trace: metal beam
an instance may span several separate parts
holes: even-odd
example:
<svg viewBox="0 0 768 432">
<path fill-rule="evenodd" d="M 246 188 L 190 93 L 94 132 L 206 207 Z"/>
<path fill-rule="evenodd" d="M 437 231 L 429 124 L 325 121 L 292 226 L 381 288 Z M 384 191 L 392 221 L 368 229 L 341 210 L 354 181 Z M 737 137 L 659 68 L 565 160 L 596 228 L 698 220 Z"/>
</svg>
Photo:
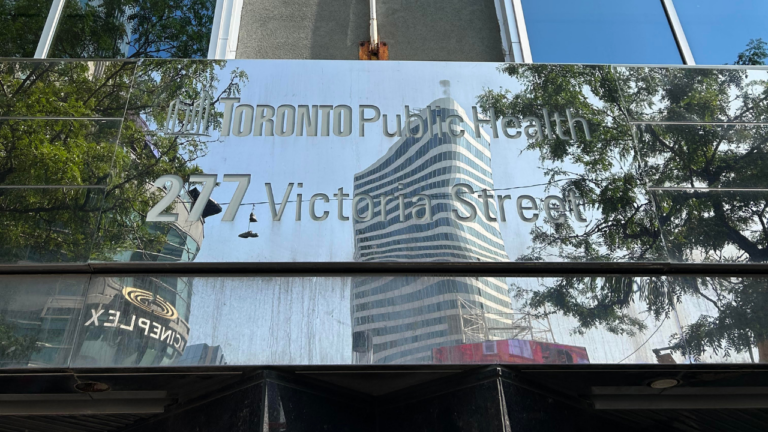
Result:
<svg viewBox="0 0 768 432">
<path fill-rule="evenodd" d="M 533 63 L 531 51 L 524 16 L 521 0 L 511 0 L 515 23 L 519 40 L 522 57 L 518 62 L 527 63 Z"/>
<path fill-rule="evenodd" d="M 217 0 L 216 6 L 209 44 L 208 59 L 235 59 L 236 55 L 243 2 L 243 0 Z"/>
<path fill-rule="evenodd" d="M 715 396 L 705 395 L 700 396 L 688 395 L 671 396 L 661 395 L 648 396 L 644 395 L 621 395 L 591 396 L 596 409 L 601 410 L 605 409 L 616 410 L 629 409 L 633 410 L 640 409 L 723 409 L 761 409 L 768 408 L 768 395 L 719 395 Z"/>
<path fill-rule="evenodd" d="M 505 62 L 531 63 L 530 49 L 520 0 L 495 0 L 495 4 L 499 23 L 502 42 L 505 52 Z"/>
<path fill-rule="evenodd" d="M 3 401 L 0 405 L 0 416 L 9 415 L 70 415 L 93 414 L 126 414 L 149 413 L 164 413 L 164 407 L 174 402 L 174 399 L 166 398 L 159 399 L 124 399 L 80 400 L 61 400 L 31 401 L 27 400 Z"/>
<path fill-rule="evenodd" d="M 672 0 L 661 0 L 680 53 L 684 64 L 687 65 L 694 65 L 696 64 L 683 29 Z"/>
<path fill-rule="evenodd" d="M 665 262 L 458 262 L 451 263 L 427 262 L 396 263 L 350 262 L 197 262 L 182 263 L 140 262 L 59 264 L 12 264 L 0 265 L 0 274 L 24 275 L 29 274 L 45 274 L 122 275 L 138 274 L 145 275 L 228 276 L 250 275 L 255 276 L 305 276 L 396 275 L 483 276 L 527 277 L 602 276 L 636 276 L 640 277 L 667 276 L 752 276 L 765 277 L 768 273 L 768 263 L 687 263 Z"/>
<path fill-rule="evenodd" d="M 35 53 L 33 58 L 46 58 L 54 37 L 57 25 L 64 7 L 66 0 L 53 0 L 44 28 Z"/>
</svg>

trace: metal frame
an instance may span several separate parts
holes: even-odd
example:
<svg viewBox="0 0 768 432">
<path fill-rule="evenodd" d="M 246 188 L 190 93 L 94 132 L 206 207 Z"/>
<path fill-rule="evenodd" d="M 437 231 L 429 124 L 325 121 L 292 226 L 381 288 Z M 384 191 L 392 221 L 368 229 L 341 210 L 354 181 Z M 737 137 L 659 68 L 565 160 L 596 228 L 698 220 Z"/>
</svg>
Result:
<svg viewBox="0 0 768 432">
<path fill-rule="evenodd" d="M 61 16 L 66 0 L 53 0 L 50 10 L 34 56 L 34 58 L 46 58 L 54 37 L 55 31 Z"/>
<path fill-rule="evenodd" d="M 505 53 L 505 62 L 532 63 L 532 57 L 522 5 L 522 0 L 495 0 Z M 694 58 L 672 0 L 661 0 L 662 5 L 678 48 L 682 60 L 685 65 L 696 65 Z"/>
<path fill-rule="evenodd" d="M 529 63 L 533 62 L 521 0 L 495 0 L 505 58 L 506 62 Z M 243 0 L 217 0 L 207 59 L 236 59 Z M 696 65 L 694 58 L 675 8 L 673 0 L 660 0 L 665 12 L 684 65 Z M 37 60 L 47 58 L 66 0 L 53 0 L 51 7 L 34 56 Z M 371 17 L 372 23 L 376 20 L 373 12 Z"/>
<path fill-rule="evenodd" d="M 499 21 L 502 42 L 505 53 L 505 61 L 509 62 L 526 63 L 532 63 L 530 47 L 522 9 L 521 0 L 495 0 L 495 4 Z"/>
<path fill-rule="evenodd" d="M 768 272 L 768 263 L 688 263 L 666 262 L 511 262 L 404 262 L 394 263 L 380 262 L 279 262 L 142 262 L 58 264 L 0 264 L 0 275 L 52 274 L 115 275 L 173 275 L 196 276 L 272 275 L 279 276 L 393 275 L 452 276 L 516 277 L 611 276 L 716 276 L 765 277 Z"/>
<path fill-rule="evenodd" d="M 521 55 L 520 62 L 525 63 L 533 63 L 532 57 L 524 15 L 521 0 L 511 0 L 512 4 L 512 8 L 514 15 L 514 21 L 515 23 L 521 51 Z"/>
<path fill-rule="evenodd" d="M 458 302 L 459 317 L 461 326 L 463 343 L 476 343 L 499 340 L 514 339 L 525 339 L 535 341 L 555 343 L 555 338 L 547 315 L 546 322 L 541 318 L 535 318 L 529 313 L 488 313 L 484 310 L 473 305 L 463 298 L 459 297 Z M 508 324 L 501 327 L 489 327 L 488 318 Z"/>
<path fill-rule="evenodd" d="M 500 32 L 504 54 L 504 62 L 513 62 L 516 57 L 513 51 L 513 47 L 510 35 L 508 18 L 505 7 L 506 0 L 494 0 L 496 12 L 499 24 Z"/>
<path fill-rule="evenodd" d="M 234 59 L 236 56 L 243 3 L 243 0 L 217 0 L 208 53 L 207 59 Z"/>
<path fill-rule="evenodd" d="M 682 60 L 685 65 L 696 65 L 695 61 L 683 29 L 672 0 L 661 0 L 664 9 L 674 37 L 676 41 Z"/>
<path fill-rule="evenodd" d="M 243 0 L 217 0 L 207 59 L 234 59 L 236 55 Z M 33 58 L 38 59 L 48 58 L 48 54 L 65 5 L 67 0 L 53 0 L 45 25 L 42 32 Z"/>
</svg>

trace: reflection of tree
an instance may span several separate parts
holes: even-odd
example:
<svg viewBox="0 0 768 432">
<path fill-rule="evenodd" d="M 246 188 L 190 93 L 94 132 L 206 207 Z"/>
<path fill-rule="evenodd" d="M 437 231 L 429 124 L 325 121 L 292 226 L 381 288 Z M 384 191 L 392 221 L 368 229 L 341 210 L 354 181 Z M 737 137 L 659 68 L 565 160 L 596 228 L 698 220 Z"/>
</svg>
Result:
<svg viewBox="0 0 768 432">
<path fill-rule="evenodd" d="M 114 146 L 118 131 L 115 122 L 100 126 L 100 121 L 80 120 L 11 120 L 0 123 L 0 185 L 40 185 L 101 186 L 87 189 L 0 189 L 0 262 L 12 262 L 31 257 L 48 261 L 68 261 L 86 259 L 93 240 L 92 255 L 98 259 L 109 259 L 121 250 L 157 251 L 162 247 L 164 236 L 142 222 L 147 212 L 160 198 L 162 191 L 148 192 L 148 185 L 162 175 L 172 173 L 186 178 L 192 173 L 200 171 L 194 161 L 206 153 L 207 143 L 201 138 L 151 134 L 146 124 L 164 124 L 166 108 L 173 99 L 197 100 L 202 89 L 216 89 L 216 69 L 223 67 L 223 62 L 157 61 L 140 64 L 118 62 L 98 63 L 63 63 L 3 64 L 0 73 L 0 116 L 30 117 L 53 114 L 62 117 L 123 117 L 128 90 L 133 83 L 127 114 L 120 129 L 120 146 Z M 222 94 L 238 94 L 238 82 L 247 78 L 243 73 L 233 73 Z M 217 127 L 221 121 L 221 112 L 213 112 L 211 128 Z M 142 118 L 139 111 L 148 113 Z"/>
<path fill-rule="evenodd" d="M 0 57 L 21 57 L 32 58 L 35 53 L 42 30 L 45 24 L 52 0 L 1 0 L 0 5 Z"/>
<path fill-rule="evenodd" d="M 507 64 L 501 71 L 520 80 L 525 90 L 518 93 L 487 90 L 478 100 L 486 110 L 493 106 L 497 114 L 524 116 L 546 109 L 563 113 L 568 107 L 589 120 L 593 139 L 529 141 L 526 150 L 539 152 L 547 170 L 550 188 L 576 189 L 596 217 L 583 228 L 570 222 L 532 228 L 533 247 L 521 260 L 542 259 L 550 252 L 561 259 L 592 261 L 650 261 L 667 259 L 682 260 L 768 262 L 767 193 L 745 193 L 665 192 L 650 196 L 646 186 L 669 186 L 729 188 L 762 186 L 768 174 L 768 130 L 762 127 L 695 125 L 638 125 L 633 132 L 628 120 L 703 122 L 760 122 L 768 116 L 768 82 L 748 78 L 746 70 L 626 68 L 534 65 L 522 67 Z M 628 312 L 631 304 L 639 298 L 657 319 L 670 314 L 681 297 L 692 295 L 709 302 L 717 312 L 716 316 L 703 316 L 674 341 L 674 349 L 699 356 L 706 352 L 748 352 L 757 343 L 761 361 L 768 361 L 768 318 L 765 282 L 751 279 L 719 279 L 693 278 L 644 279 L 616 278 L 563 278 L 537 292 L 519 292 L 531 308 L 576 317 L 580 333 L 601 324 L 613 333 L 630 334 L 647 329 L 644 323 Z M 739 60 L 760 57 L 760 43 L 751 46 Z"/>
<path fill-rule="evenodd" d="M 38 350 L 37 343 L 37 338 L 29 335 L 18 336 L 15 327 L 0 316 L 0 364 L 5 363 L 18 363 L 23 366 L 25 366 L 32 354 Z"/>
<path fill-rule="evenodd" d="M 106 58 L 118 58 L 122 57 L 139 58 L 155 57 L 164 58 L 204 58 L 207 54 L 216 1 L 212 0 L 119 0 L 79 1 L 67 0 L 49 56 L 53 58 L 67 57 Z"/>
</svg>

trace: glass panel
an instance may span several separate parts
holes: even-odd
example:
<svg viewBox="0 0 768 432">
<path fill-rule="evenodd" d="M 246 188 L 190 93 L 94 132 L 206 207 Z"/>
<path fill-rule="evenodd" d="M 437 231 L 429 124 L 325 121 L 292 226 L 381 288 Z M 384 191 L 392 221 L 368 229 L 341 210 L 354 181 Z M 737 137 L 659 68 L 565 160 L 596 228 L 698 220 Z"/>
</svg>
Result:
<svg viewBox="0 0 768 432">
<path fill-rule="evenodd" d="M 509 426 L 509 417 L 500 402 L 500 390 L 498 381 L 492 380 L 483 381 L 470 383 L 457 388 L 443 388 L 439 391 L 426 395 L 422 393 L 417 397 L 410 398 L 408 394 L 401 394 L 395 401 L 376 405 L 376 426 L 382 430 L 408 432 L 431 430 L 456 431 L 460 430 L 493 431 L 504 431 L 505 422 Z M 518 425 L 517 417 L 512 421 Z"/>
<path fill-rule="evenodd" d="M 682 347 L 686 349 L 692 361 L 702 363 L 768 363 L 768 333 L 765 328 L 768 323 L 768 279 L 760 277 L 698 277 L 680 278 L 670 278 L 670 295 L 681 296 L 681 300 L 675 307 L 681 330 L 670 341 L 670 348 L 661 352 L 680 352 Z"/>
<path fill-rule="evenodd" d="M 197 405 L 197 409 L 193 410 L 174 411 L 165 416 L 157 416 L 142 424 L 141 428 L 143 432 L 152 432 L 206 430 L 236 431 L 259 424 L 262 419 L 263 396 L 264 394 L 263 383 L 258 383 L 231 391 L 219 397 L 206 401 L 205 405 Z M 165 381 L 161 381 L 157 375 L 145 375 L 141 378 L 149 378 L 153 380 L 158 388 L 166 388 L 170 385 Z M 108 384 L 110 379 L 114 379 L 114 375 L 92 377 Z M 163 374 L 162 378 L 168 379 L 172 377 L 178 379 L 176 375 Z M 265 432 L 279 432 L 279 429 L 260 429 Z M 148 386 L 140 381 L 136 388 L 145 388 Z M 135 383 L 137 374 L 130 377 Z M 215 412 L 220 415 L 210 415 Z"/>
<path fill-rule="evenodd" d="M 633 121 L 715 123 L 768 122 L 768 103 L 765 97 L 766 86 L 768 82 L 768 73 L 765 69 L 749 68 L 714 69 L 700 68 L 667 68 L 613 67 L 622 96 L 623 111 Z"/>
<path fill-rule="evenodd" d="M 608 277 L 488 278 L 409 276 L 303 277 L 204 277 L 139 275 L 127 277 L 93 277 L 85 293 L 86 276 L 0 276 L 0 324 L 3 346 L 14 345 L 17 349 L 0 351 L 0 367 L 46 366 L 50 367 L 216 365 L 521 364 L 743 363 L 768 360 L 766 348 L 766 279 L 758 277 Z M 506 290 L 489 286 L 491 279 Z"/>
<path fill-rule="evenodd" d="M 0 186 L 0 264 L 65 263 L 86 262 L 90 254 L 93 240 L 101 221 L 100 217 L 105 188 L 36 188 Z"/>
<path fill-rule="evenodd" d="M 94 236 L 104 222 L 100 215 L 105 194 L 110 197 L 121 190 L 112 179 L 117 136 L 122 122 L 113 120 L 0 120 L 0 234 L 0 263 L 22 263 L 85 262 L 89 257 Z M 100 239 L 100 244 L 125 243 L 124 238 L 107 237 Z"/>
<path fill-rule="evenodd" d="M 749 41 L 760 39 L 768 43 L 768 29 L 765 24 L 765 19 L 768 15 L 768 3 L 762 0 L 731 0 L 727 2 L 720 0 L 675 0 L 674 4 L 696 63 L 702 65 L 735 64 L 740 60 L 739 54 L 748 49 Z M 767 56 L 763 55 L 755 58 L 764 62 Z M 738 64 L 762 64 L 764 63 L 742 62 Z"/>
<path fill-rule="evenodd" d="M 0 367 L 68 367 L 73 345 L 83 307 L 84 294 L 88 281 L 88 276 L 1 276 L 0 281 Z"/>
<path fill-rule="evenodd" d="M 373 431 L 371 417 L 374 413 L 370 404 L 359 399 L 355 400 L 351 399 L 342 400 L 343 394 L 326 393 L 319 389 L 302 387 L 293 383 L 285 385 L 271 381 L 265 381 L 266 389 L 266 400 L 264 416 L 264 432 L 275 432 L 291 430 L 324 430 L 347 431 Z"/>
<path fill-rule="evenodd" d="M 749 189 L 735 190 L 676 190 L 660 189 L 653 191 L 670 260 L 686 262 L 749 262 L 756 263 L 768 261 L 768 232 L 766 221 L 768 206 L 768 190 Z"/>
<path fill-rule="evenodd" d="M 52 0 L 3 0 L 0 4 L 0 57 L 18 57 L 33 58 L 36 50 L 52 4 Z"/>
<path fill-rule="evenodd" d="M 7 62 L 0 62 L 0 117 L 39 117 L 44 116 L 67 117 L 102 117 L 123 118 L 127 99 L 133 77 L 135 63 L 129 62 L 94 61 L 88 62 Z"/>
<path fill-rule="evenodd" d="M 50 100 L 50 108 L 36 109 L 26 98 L 10 97 L 0 101 L 11 114 L 96 116 L 115 112 L 120 101 L 127 105 L 126 121 L 0 119 L 0 186 L 53 186 L 102 187 L 106 213 L 90 228 L 100 230 L 91 258 L 98 261 L 228 262 L 325 261 L 664 261 L 668 259 L 647 186 L 743 188 L 764 187 L 765 126 L 693 125 L 688 123 L 764 122 L 768 113 L 764 98 L 766 71 L 754 69 L 648 68 L 567 65 L 411 64 L 390 71 L 366 62 L 198 61 L 147 60 L 127 68 L 115 62 L 64 65 L 41 63 L 14 79 L 14 63 L 3 64 L 13 83 L 7 90 L 23 92 L 41 85 L 38 100 L 62 87 L 72 98 Z M 302 105 L 338 94 L 349 94 L 349 100 L 378 105 Z M 107 72 L 122 79 L 101 78 L 95 89 L 90 78 Z M 352 74 L 380 84 L 335 79 Z M 411 78 L 434 75 L 435 86 Z M 405 100 L 417 101 L 407 106 L 410 128 L 404 126 Z M 76 89 L 82 85 L 91 92 L 81 98 Z M 126 104 L 125 92 L 131 81 L 134 87 Z M 379 120 L 362 120 L 378 111 Z M 666 126 L 658 124 L 672 121 L 686 124 Z M 119 145 L 112 149 L 120 126 Z"/>
<path fill-rule="evenodd" d="M 216 0 L 169 0 L 157 1 L 135 0 L 67 0 L 48 57 L 57 58 L 206 58 L 208 50 Z"/>
<path fill-rule="evenodd" d="M 309 364 L 428 364 L 555 363 L 559 364 L 656 362 L 655 348 L 667 348 L 678 331 L 674 307 L 665 296 L 680 283 L 662 278 L 584 278 L 394 277 L 383 276 L 331 278 L 207 277 L 94 277 L 88 295 L 74 366 L 128 366 L 222 364 L 238 365 Z M 672 358 L 678 362 L 687 362 L 682 345 L 674 347 Z M 722 361 L 716 355 L 710 361 Z"/>
<path fill-rule="evenodd" d="M 522 430 L 540 431 L 545 430 L 567 430 L 577 425 L 585 430 L 592 431 L 606 430 L 604 431 L 620 430 L 626 428 L 625 424 L 618 423 L 606 416 L 591 415 L 590 411 L 580 409 L 573 405 L 548 397 L 543 394 L 504 379 L 500 379 L 500 386 L 502 393 L 501 401 L 504 407 L 504 413 L 509 419 L 513 419 L 515 425 Z M 635 428 L 641 422 L 633 418 L 630 424 Z M 564 388 L 563 382 L 559 382 L 550 388 Z M 551 382 L 554 381 L 545 373 L 545 380 Z M 558 382 L 562 379 L 555 378 Z"/>
<path fill-rule="evenodd" d="M 534 62 L 567 63 L 657 64 L 682 64 L 681 58 L 663 8 L 660 1 L 636 0 L 523 0 L 522 4 Z"/>
</svg>

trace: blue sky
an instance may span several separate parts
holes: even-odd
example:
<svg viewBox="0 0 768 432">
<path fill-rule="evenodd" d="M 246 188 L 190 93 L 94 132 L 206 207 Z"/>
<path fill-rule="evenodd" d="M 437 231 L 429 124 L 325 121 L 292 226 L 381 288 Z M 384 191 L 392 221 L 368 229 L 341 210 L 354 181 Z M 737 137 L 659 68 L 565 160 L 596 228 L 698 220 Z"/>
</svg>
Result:
<svg viewBox="0 0 768 432">
<path fill-rule="evenodd" d="M 534 62 L 640 64 L 681 64 L 681 59 L 660 0 L 523 0 L 522 4 Z M 761 37 L 768 42 L 768 0 L 674 0 L 675 7 L 697 64 L 710 65 L 733 63 L 749 41 Z"/>
<path fill-rule="evenodd" d="M 523 0 L 522 4 L 534 62 L 559 63 L 665 64 L 681 64 L 681 59 L 660 0 Z"/>
<path fill-rule="evenodd" d="M 675 5 L 682 25 L 697 64 L 703 65 L 732 64 L 740 52 L 744 51 L 749 40 L 760 38 L 768 42 L 768 0 L 675 0 Z"/>
</svg>

